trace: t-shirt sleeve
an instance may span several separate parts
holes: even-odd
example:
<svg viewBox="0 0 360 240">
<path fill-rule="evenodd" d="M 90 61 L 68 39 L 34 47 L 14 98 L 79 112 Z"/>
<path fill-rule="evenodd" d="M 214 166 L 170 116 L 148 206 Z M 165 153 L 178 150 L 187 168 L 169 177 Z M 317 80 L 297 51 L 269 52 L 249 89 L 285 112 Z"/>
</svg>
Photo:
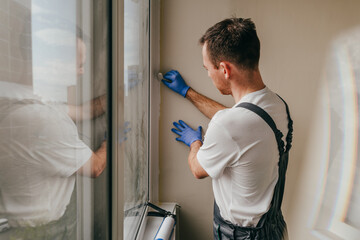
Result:
<svg viewBox="0 0 360 240">
<path fill-rule="evenodd" d="M 219 124 L 212 120 L 209 125 L 208 129 L 204 137 L 204 142 L 197 154 L 197 158 L 199 163 L 208 174 L 212 178 L 217 178 L 221 176 L 225 168 L 233 163 L 237 159 L 239 154 L 238 147 L 227 130 Z"/>
<path fill-rule="evenodd" d="M 69 177 L 73 174 L 85 164 L 91 157 L 92 151 L 84 142 L 79 139 L 78 135 L 74 135 L 71 137 L 63 137 L 59 136 L 55 139 L 48 139 L 52 137 L 46 138 L 49 142 L 37 145 L 38 147 L 36 155 L 38 161 L 42 162 L 42 167 L 48 174 L 53 175 L 60 175 L 65 177 Z"/>
<path fill-rule="evenodd" d="M 75 173 L 80 168 L 89 160 L 92 154 L 92 150 L 79 138 L 78 129 L 70 118 L 62 111 L 56 111 L 54 109 L 44 106 L 38 113 L 38 122 L 33 124 L 29 129 L 28 136 L 34 140 L 30 143 L 32 159 L 33 163 L 45 173 L 49 175 L 58 175 L 68 177 Z M 47 111 L 43 111 L 45 107 Z"/>
</svg>

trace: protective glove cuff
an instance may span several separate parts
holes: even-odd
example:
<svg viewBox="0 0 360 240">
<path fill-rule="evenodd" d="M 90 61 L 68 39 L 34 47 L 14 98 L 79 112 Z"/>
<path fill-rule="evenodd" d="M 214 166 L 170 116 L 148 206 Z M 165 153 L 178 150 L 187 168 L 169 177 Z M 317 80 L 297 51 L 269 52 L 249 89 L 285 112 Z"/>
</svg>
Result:
<svg viewBox="0 0 360 240">
<path fill-rule="evenodd" d="M 190 87 L 186 85 L 180 92 L 181 95 L 185 98 L 186 98 L 187 91 L 188 91 Z"/>
<path fill-rule="evenodd" d="M 193 142 L 198 141 L 200 141 L 203 145 L 203 143 L 202 139 L 193 139 L 193 141 L 192 139 L 188 145 L 190 147 Z"/>
</svg>

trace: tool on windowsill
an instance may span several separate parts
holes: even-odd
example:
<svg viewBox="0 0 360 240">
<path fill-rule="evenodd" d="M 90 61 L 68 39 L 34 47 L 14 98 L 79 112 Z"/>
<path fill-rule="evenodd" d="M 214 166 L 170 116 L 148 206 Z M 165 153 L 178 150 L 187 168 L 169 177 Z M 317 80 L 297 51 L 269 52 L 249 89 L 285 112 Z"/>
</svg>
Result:
<svg viewBox="0 0 360 240">
<path fill-rule="evenodd" d="M 150 212 L 149 211 L 148 216 L 158 216 L 163 217 L 163 220 L 155 236 L 154 240 L 170 240 L 172 236 L 176 222 L 176 215 L 172 214 L 172 213 L 161 208 L 147 201 L 147 205 L 157 211 L 158 212 Z"/>
</svg>

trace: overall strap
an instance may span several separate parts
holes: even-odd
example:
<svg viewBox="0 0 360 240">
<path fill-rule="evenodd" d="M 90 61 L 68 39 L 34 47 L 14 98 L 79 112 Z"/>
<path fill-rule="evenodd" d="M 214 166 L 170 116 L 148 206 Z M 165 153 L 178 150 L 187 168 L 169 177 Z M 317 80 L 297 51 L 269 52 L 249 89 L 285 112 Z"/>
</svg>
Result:
<svg viewBox="0 0 360 240">
<path fill-rule="evenodd" d="M 268 214 L 272 215 L 281 210 L 281 206 L 283 197 L 285 182 L 285 178 L 288 162 L 288 153 L 291 147 L 293 127 L 292 128 L 293 123 L 292 119 L 291 119 L 288 106 L 284 100 L 279 96 L 279 97 L 284 103 L 286 107 L 287 116 L 288 120 L 288 132 L 286 138 L 286 146 L 284 149 L 284 142 L 282 139 L 283 135 L 281 131 L 277 128 L 275 123 L 271 117 L 266 111 L 254 104 L 246 102 L 241 103 L 236 107 L 242 107 L 247 109 L 255 113 L 263 119 L 270 127 L 273 131 L 275 135 L 278 147 L 279 153 L 279 161 L 278 163 L 279 167 L 278 172 L 279 176 L 278 181 L 275 187 L 274 192 L 273 198 L 271 203 L 271 207 L 268 212 Z"/>
<path fill-rule="evenodd" d="M 285 104 L 288 120 L 288 133 L 286 137 L 286 141 L 287 143 L 286 147 L 285 152 L 288 152 L 290 150 L 292 142 L 293 125 L 293 121 L 290 116 L 290 113 L 289 108 L 286 102 L 278 95 L 277 95 L 283 102 Z"/>
<path fill-rule="evenodd" d="M 237 107 L 242 107 L 247 109 L 255 113 L 261 117 L 271 128 L 273 131 L 275 135 L 278 146 L 279 153 L 282 154 L 284 151 L 284 142 L 282 141 L 282 137 L 283 135 L 281 131 L 277 129 L 275 122 L 273 120 L 268 113 L 261 108 L 254 104 L 246 102 L 242 102 L 244 103 L 240 103 Z"/>
<path fill-rule="evenodd" d="M 284 150 L 284 143 L 282 140 L 283 135 L 281 131 L 278 129 L 275 123 L 269 114 L 264 110 L 256 105 L 251 103 L 245 102 L 240 103 L 237 107 L 242 107 L 247 109 L 255 113 L 259 116 L 270 126 L 274 133 L 278 144 L 279 153 L 288 152 L 291 148 L 292 144 L 293 122 L 290 116 L 290 114 L 288 106 L 286 102 L 278 95 L 278 96 L 283 102 L 285 104 L 288 121 L 288 132 L 286 138 L 286 147 Z"/>
</svg>

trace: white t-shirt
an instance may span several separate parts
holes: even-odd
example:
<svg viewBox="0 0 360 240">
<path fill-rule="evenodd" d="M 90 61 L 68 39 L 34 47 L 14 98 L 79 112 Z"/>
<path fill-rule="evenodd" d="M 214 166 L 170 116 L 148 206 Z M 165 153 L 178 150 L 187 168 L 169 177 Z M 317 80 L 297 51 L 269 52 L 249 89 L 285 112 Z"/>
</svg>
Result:
<svg viewBox="0 0 360 240">
<path fill-rule="evenodd" d="M 77 128 L 74 123 L 69 117 L 62 106 L 51 105 L 44 103 L 35 96 L 31 97 L 22 89 L 24 98 L 17 96 L 14 100 L 0 95 L 0 216 L 8 219 L 11 226 L 38 226 L 60 218 L 65 211 L 74 188 L 75 178 L 74 173 L 91 157 L 92 151 L 79 138 Z"/>
<path fill-rule="evenodd" d="M 263 214 L 267 212 L 272 199 L 273 193 L 278 177 L 278 169 L 279 153 L 275 136 L 271 128 L 263 119 L 253 112 L 244 108 L 236 106 L 242 102 L 250 102 L 262 108 L 272 117 L 276 124 L 278 129 L 286 136 L 288 131 L 287 126 L 288 123 L 285 105 L 279 97 L 266 87 L 263 89 L 246 95 L 237 103 L 232 108 L 218 111 L 211 120 L 204 138 L 204 142 L 197 155 L 198 160 L 200 164 L 212 179 L 213 188 L 215 200 L 219 207 L 221 216 L 236 225 L 243 226 L 255 226 L 258 222 Z"/>
</svg>

